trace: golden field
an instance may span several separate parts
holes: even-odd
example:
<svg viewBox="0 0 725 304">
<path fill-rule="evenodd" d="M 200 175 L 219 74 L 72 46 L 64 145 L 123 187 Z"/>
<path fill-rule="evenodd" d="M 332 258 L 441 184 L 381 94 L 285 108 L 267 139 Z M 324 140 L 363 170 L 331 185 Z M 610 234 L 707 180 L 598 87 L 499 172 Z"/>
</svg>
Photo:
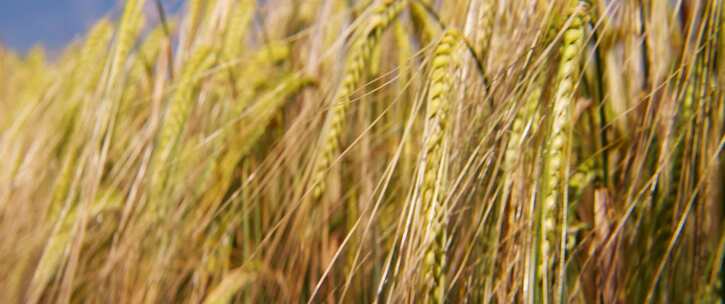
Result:
<svg viewBox="0 0 725 304">
<path fill-rule="evenodd" d="M 41 46 L 22 55 L 0 48 L 0 303 L 721 303 L 725 297 L 723 259 L 725 252 L 725 88 L 725 0 L 641 1 L 569 0 L 188 0 L 181 12 L 170 14 L 158 0 L 126 0 L 120 16 L 103 18 L 52 59 Z"/>
</svg>

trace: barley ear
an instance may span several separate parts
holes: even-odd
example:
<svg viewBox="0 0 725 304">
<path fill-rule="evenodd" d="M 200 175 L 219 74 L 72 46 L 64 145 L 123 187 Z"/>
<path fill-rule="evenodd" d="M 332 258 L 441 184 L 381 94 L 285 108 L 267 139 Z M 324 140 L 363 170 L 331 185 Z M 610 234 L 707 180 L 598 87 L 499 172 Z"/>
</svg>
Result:
<svg viewBox="0 0 725 304">
<path fill-rule="evenodd" d="M 108 79 L 108 85 L 112 86 L 116 80 L 133 46 L 135 41 L 143 26 L 143 7 L 146 0 L 129 0 L 126 3 L 117 34 L 115 49 L 110 70 L 110 75 Z"/>
<path fill-rule="evenodd" d="M 374 48 L 378 43 L 383 32 L 393 21 L 405 6 L 406 0 L 384 0 L 378 6 L 374 8 L 368 22 L 356 36 L 345 64 L 342 81 L 335 94 L 327 116 L 320 140 L 320 152 L 312 170 L 313 199 L 319 199 L 325 190 L 325 179 L 327 175 L 327 171 L 339 152 L 340 141 L 345 129 L 346 115 L 352 95 L 362 79 L 367 64 Z"/>
<path fill-rule="evenodd" d="M 165 187 L 169 166 L 172 164 L 174 152 L 176 148 L 187 118 L 190 114 L 193 103 L 193 93 L 200 78 L 199 73 L 207 68 L 214 59 L 210 56 L 212 48 L 206 47 L 199 47 L 192 55 L 188 61 L 184 66 L 177 84 L 176 90 L 169 101 L 166 112 L 161 123 L 158 138 L 152 159 L 151 166 L 151 175 L 152 199 L 158 199 L 159 195 L 154 195 L 153 193 L 159 194 Z M 159 202 L 152 202 L 156 204 Z"/>
<path fill-rule="evenodd" d="M 431 64 L 427 101 L 424 146 L 422 161 L 423 183 L 420 191 L 424 222 L 424 256 L 422 278 L 425 290 L 425 298 L 428 303 L 443 303 L 445 295 L 446 247 L 447 240 L 446 229 L 447 219 L 445 201 L 445 171 L 444 151 L 446 140 L 446 134 L 450 126 L 449 109 L 449 95 L 452 85 L 451 69 L 455 47 L 459 45 L 460 36 L 456 31 L 447 30 L 443 35 L 434 52 Z"/>
<path fill-rule="evenodd" d="M 554 98 L 549 114 L 551 122 L 550 129 L 544 146 L 543 181 L 541 195 L 541 217 L 540 221 L 541 245 L 538 274 L 542 282 L 541 290 L 545 293 L 553 287 L 549 282 L 550 270 L 553 260 L 553 249 L 557 243 L 556 223 L 558 218 L 557 213 L 565 211 L 567 198 L 563 195 L 567 177 L 568 163 L 568 153 L 569 123 L 577 79 L 584 38 L 583 6 L 577 6 L 563 35 L 563 40 L 560 52 L 561 61 L 558 68 Z M 562 223 L 567 222 L 564 218 Z"/>
</svg>

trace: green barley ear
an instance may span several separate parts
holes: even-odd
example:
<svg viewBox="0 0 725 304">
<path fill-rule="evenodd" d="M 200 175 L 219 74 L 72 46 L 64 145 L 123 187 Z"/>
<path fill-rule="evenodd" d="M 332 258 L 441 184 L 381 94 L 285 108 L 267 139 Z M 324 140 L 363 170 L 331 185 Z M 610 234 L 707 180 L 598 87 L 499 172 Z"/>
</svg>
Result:
<svg viewBox="0 0 725 304">
<path fill-rule="evenodd" d="M 102 72 L 104 64 L 99 64 L 106 61 L 104 59 L 108 51 L 108 45 L 112 36 L 113 30 L 113 26 L 110 20 L 103 18 L 93 26 L 88 35 L 81 52 L 83 60 L 92 60 L 91 63 L 83 63 L 82 71 L 79 71 L 75 76 L 85 78 L 82 88 L 82 92 L 91 91 L 95 89 Z"/>
<path fill-rule="evenodd" d="M 242 0 L 232 4 L 232 9 L 230 13 L 223 44 L 222 57 L 223 61 L 233 60 L 240 56 L 246 39 L 247 28 L 252 18 L 255 7 L 255 1 L 249 0 Z"/>
<path fill-rule="evenodd" d="M 327 115 L 320 140 L 321 150 L 313 168 L 312 177 L 313 196 L 316 200 L 322 195 L 326 188 L 325 180 L 327 171 L 338 153 L 341 138 L 345 128 L 346 113 L 351 101 L 351 96 L 361 80 L 365 69 L 374 48 L 378 43 L 383 32 L 392 22 L 405 6 L 407 0 L 384 0 L 374 8 L 368 21 L 356 36 L 345 64 L 342 81 L 333 98 L 331 108 Z"/>
<path fill-rule="evenodd" d="M 115 49 L 110 70 L 110 75 L 108 79 L 108 85 L 112 86 L 121 70 L 133 46 L 135 41 L 143 26 L 144 19 L 143 10 L 145 0 L 128 0 L 126 3 L 117 34 Z"/>
<path fill-rule="evenodd" d="M 69 102 L 67 110 L 64 115 L 62 128 L 71 134 L 75 133 L 81 126 L 77 125 L 76 120 L 79 115 L 84 95 L 91 95 L 96 89 L 102 74 L 105 60 L 108 50 L 108 45 L 112 37 L 113 31 L 112 23 L 108 19 L 103 18 L 93 26 L 89 32 L 80 52 L 84 62 L 79 63 L 71 78 L 73 88 L 69 94 Z M 78 147 L 70 134 L 68 140 L 62 143 L 63 147 L 64 160 L 53 190 L 53 198 L 49 214 L 51 218 L 55 218 L 60 211 L 62 204 L 70 191 L 73 175 L 76 171 Z"/>
<path fill-rule="evenodd" d="M 230 271 L 229 273 L 225 274 L 220 283 L 211 290 L 203 302 L 205 304 L 225 304 L 234 302 L 234 295 L 246 285 L 254 283 L 258 276 L 257 276 L 255 272 L 245 270 L 251 267 L 241 267 Z"/>
<path fill-rule="evenodd" d="M 590 157 L 585 160 L 577 166 L 576 170 L 569 179 L 569 187 L 570 197 L 573 202 L 577 202 L 582 195 L 584 190 L 593 182 L 597 179 L 599 173 L 597 169 L 598 165 L 595 157 Z"/>
<path fill-rule="evenodd" d="M 507 141 L 502 163 L 502 171 L 501 181 L 502 193 L 499 199 L 500 208 L 504 208 L 508 209 L 507 216 L 507 223 L 508 227 L 514 227 L 518 226 L 517 211 L 523 208 L 521 200 L 514 197 L 520 197 L 514 190 L 517 172 L 522 172 L 524 160 L 526 156 L 527 147 L 523 143 L 535 133 L 539 114 L 538 108 L 541 100 L 542 90 L 542 79 L 540 78 L 533 81 L 533 87 L 524 95 L 526 99 L 518 110 L 514 119 L 510 127 L 511 132 Z M 507 238 L 516 238 L 517 232 L 509 233 Z M 516 241 L 513 241 L 512 247 L 519 246 Z M 487 268 L 493 269 L 492 265 Z"/>
<path fill-rule="evenodd" d="M 224 131 L 231 133 L 229 147 L 225 154 L 221 158 L 220 162 L 214 165 L 216 173 L 219 178 L 205 199 L 205 204 L 217 203 L 220 195 L 224 194 L 232 180 L 232 175 L 234 170 L 240 161 L 250 153 L 255 145 L 264 134 L 275 115 L 280 112 L 288 98 L 303 88 L 313 83 L 313 79 L 302 75 L 299 73 L 292 73 L 279 80 L 279 84 L 273 89 L 262 96 L 257 103 L 250 107 L 248 114 L 241 114 L 245 116 L 240 120 L 239 125 L 244 126 L 241 133 L 233 133 L 239 129 L 231 127 Z"/>
<path fill-rule="evenodd" d="M 186 121 L 190 113 L 193 102 L 193 93 L 199 80 L 199 74 L 207 68 L 213 62 L 213 58 L 210 47 L 203 46 L 195 50 L 189 60 L 185 63 L 173 94 L 169 101 L 166 112 L 163 117 L 161 124 L 155 149 L 151 164 L 151 185 L 153 193 L 157 193 L 164 190 L 169 167 L 173 160 L 173 156 Z M 152 195 L 155 200 L 159 198 Z M 155 205 L 159 202 L 151 202 Z"/>
<path fill-rule="evenodd" d="M 509 180 L 511 171 L 515 168 L 516 164 L 520 161 L 521 144 L 525 138 L 526 133 L 532 133 L 536 131 L 528 129 L 537 127 L 531 122 L 536 119 L 537 109 L 541 98 L 542 92 L 539 81 L 536 81 L 533 88 L 527 94 L 526 99 L 522 106 L 518 111 L 511 126 L 511 133 L 506 146 L 506 150 L 503 162 L 504 177 L 504 181 Z M 504 191 L 508 191 L 506 188 Z"/>
<path fill-rule="evenodd" d="M 498 0 L 483 0 L 479 9 L 479 24 L 477 36 L 478 55 L 482 63 L 486 64 L 486 59 L 490 51 L 491 45 L 491 39 L 493 35 L 494 24 L 496 17 L 496 12 L 498 8 Z"/>
<path fill-rule="evenodd" d="M 76 237 L 77 227 L 77 223 L 81 220 L 80 215 L 80 210 L 74 205 L 66 214 L 57 214 L 54 219 L 58 220 L 55 228 L 52 232 L 44 247 L 32 276 L 28 290 L 29 294 L 27 303 L 38 303 L 43 295 L 43 291 L 47 288 L 54 275 L 58 275 L 67 256 L 67 251 Z M 88 208 L 87 213 L 88 218 L 93 218 L 105 211 L 117 208 L 121 205 L 123 198 L 116 192 L 111 189 L 108 189 L 100 193 Z"/>
<path fill-rule="evenodd" d="M 416 32 L 419 37 L 421 45 L 428 45 L 434 38 L 439 36 L 442 31 L 440 25 L 436 24 L 432 21 L 426 8 L 425 7 L 426 3 L 421 3 L 418 1 L 412 1 L 410 4 L 410 12 L 413 23 L 415 27 Z"/>
<path fill-rule="evenodd" d="M 446 135 L 450 125 L 449 108 L 450 101 L 449 96 L 451 90 L 453 77 L 451 73 L 451 68 L 453 59 L 452 55 L 461 38 L 458 32 L 448 29 L 443 35 L 434 52 L 433 56 L 428 90 L 425 129 L 422 171 L 423 177 L 421 192 L 421 199 L 425 229 L 424 236 L 424 256 L 422 274 L 422 278 L 425 289 L 426 303 L 443 303 L 445 295 L 446 246 L 447 238 L 446 232 L 447 214 L 445 203 L 446 189 L 444 150 L 446 143 Z"/>
<path fill-rule="evenodd" d="M 259 102 L 252 107 L 249 126 L 243 134 L 237 153 L 242 157 L 246 155 L 264 132 L 276 113 L 280 111 L 288 97 L 302 88 L 313 83 L 313 78 L 305 77 L 298 73 L 293 73 L 278 80 L 279 84 L 276 88 L 262 97 Z"/>
<path fill-rule="evenodd" d="M 565 214 L 567 200 L 564 195 L 569 161 L 568 156 L 570 130 L 569 126 L 579 70 L 580 58 L 584 44 L 584 21 L 583 17 L 584 9 L 583 5 L 578 5 L 574 9 L 563 36 L 563 41 L 560 51 L 561 61 L 557 72 L 556 85 L 553 103 L 549 112 L 551 126 L 544 145 L 543 178 L 541 194 L 540 221 L 540 257 L 538 265 L 538 274 L 544 299 L 548 298 L 547 292 L 553 289 L 553 285 L 549 282 L 551 275 L 550 271 L 553 264 L 553 249 L 558 243 L 556 227 L 559 212 Z M 560 223 L 567 223 L 565 219 Z"/>
<path fill-rule="evenodd" d="M 184 41 L 182 45 L 184 47 L 181 49 L 190 49 L 198 30 L 199 22 L 203 15 L 202 11 L 204 6 L 203 1 L 199 0 L 189 0 L 186 9 L 186 17 L 184 20 L 183 29 Z"/>
<path fill-rule="evenodd" d="M 139 48 L 139 54 L 142 60 L 141 64 L 150 65 L 154 63 L 162 50 L 163 43 L 167 38 L 167 30 L 171 32 L 175 29 L 176 25 L 174 21 L 170 21 L 165 24 L 159 24 L 148 34 Z"/>
<path fill-rule="evenodd" d="M 231 107 L 229 117 L 238 117 L 246 109 L 255 89 L 261 86 L 270 76 L 270 71 L 268 67 L 284 60 L 289 59 L 291 51 L 288 43 L 277 41 L 272 41 L 250 56 L 252 57 L 241 68 L 238 75 L 243 75 L 246 77 L 237 77 L 236 82 L 231 84 L 235 88 L 239 89 L 240 93 L 237 99 Z M 231 65 L 235 67 L 239 65 Z"/>
</svg>

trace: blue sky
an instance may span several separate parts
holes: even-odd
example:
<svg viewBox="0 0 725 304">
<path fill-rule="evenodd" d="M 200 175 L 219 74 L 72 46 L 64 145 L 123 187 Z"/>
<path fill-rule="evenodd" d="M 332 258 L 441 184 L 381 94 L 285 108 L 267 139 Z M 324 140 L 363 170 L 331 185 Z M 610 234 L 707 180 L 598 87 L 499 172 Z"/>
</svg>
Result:
<svg viewBox="0 0 725 304">
<path fill-rule="evenodd" d="M 42 44 L 52 51 L 60 49 L 72 40 L 82 34 L 97 20 L 108 13 L 116 17 L 121 10 L 123 0 L 0 0 L 0 43 L 17 51 L 24 52 L 36 44 Z M 167 8 L 177 7 L 182 0 L 163 0 Z M 147 0 L 148 4 L 153 4 L 152 0 Z"/>
<path fill-rule="evenodd" d="M 50 49 L 58 49 L 65 45 L 75 37 L 83 33 L 96 20 L 106 14 L 112 12 L 117 0 L 0 0 L 0 41 L 5 45 L 15 50 L 23 52 L 37 43 L 41 43 Z"/>
</svg>

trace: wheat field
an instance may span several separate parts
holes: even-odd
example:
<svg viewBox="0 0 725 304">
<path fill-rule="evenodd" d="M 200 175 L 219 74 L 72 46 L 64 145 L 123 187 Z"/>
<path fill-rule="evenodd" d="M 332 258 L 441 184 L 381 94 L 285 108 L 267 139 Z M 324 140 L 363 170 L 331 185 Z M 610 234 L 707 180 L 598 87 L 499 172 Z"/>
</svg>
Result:
<svg viewBox="0 0 725 304">
<path fill-rule="evenodd" d="M 0 46 L 0 303 L 723 303 L 725 239 L 725 3 L 721 0 L 188 0 L 181 11 L 171 13 L 157 0 L 124 0 L 119 14 L 106 16 L 56 55 L 37 47 L 22 55 Z"/>
</svg>

